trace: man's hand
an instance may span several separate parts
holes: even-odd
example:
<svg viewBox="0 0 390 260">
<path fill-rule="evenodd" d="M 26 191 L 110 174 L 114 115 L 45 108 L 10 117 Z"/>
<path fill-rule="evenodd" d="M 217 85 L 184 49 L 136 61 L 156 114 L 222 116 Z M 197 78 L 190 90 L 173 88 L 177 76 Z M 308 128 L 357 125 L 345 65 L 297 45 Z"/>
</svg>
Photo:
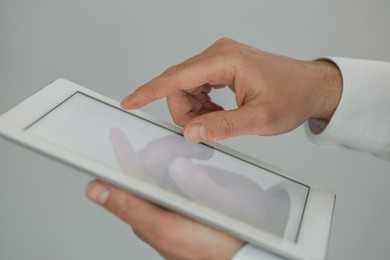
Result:
<svg viewBox="0 0 390 260">
<path fill-rule="evenodd" d="M 123 220 L 131 226 L 135 234 L 141 239 L 153 247 L 164 257 L 168 259 L 231 259 L 235 253 L 243 244 L 243 242 L 222 232 L 210 228 L 204 225 L 175 213 L 148 202 L 132 194 L 100 181 L 95 181 L 90 183 L 87 189 L 87 195 L 90 199 L 99 204 Z"/>
<path fill-rule="evenodd" d="M 121 106 L 126 109 L 136 109 L 160 98 L 167 97 L 169 108 L 175 122 L 184 127 L 184 136 L 191 142 L 223 139 L 244 134 L 273 135 L 284 133 L 292 130 L 311 117 L 329 120 L 335 111 L 341 95 L 342 81 L 338 68 L 332 63 L 325 61 L 304 62 L 264 52 L 228 39 L 221 39 L 200 54 L 180 64 L 168 69 L 161 75 L 142 86 L 122 101 Z M 128 223 L 139 237 L 157 250 L 160 254 L 169 259 L 230 259 L 243 244 L 240 240 L 146 201 L 132 194 L 100 181 L 95 181 L 88 186 L 87 193 L 88 197 L 101 205 Z M 237 109 L 226 111 L 220 106 L 212 102 L 209 93 L 213 88 L 228 86 L 235 92 Z"/>
<path fill-rule="evenodd" d="M 264 52 L 228 39 L 220 39 L 203 52 L 178 65 L 171 67 L 159 76 L 139 88 L 132 94 L 126 97 L 121 104 L 124 109 L 137 109 L 159 98 L 167 97 L 169 108 L 175 122 L 184 127 L 184 135 L 190 142 L 197 142 L 209 140 L 218 140 L 240 135 L 254 134 L 267 136 L 280 134 L 293 130 L 309 118 L 318 118 L 329 120 L 335 111 L 341 95 L 342 82 L 341 75 L 336 65 L 326 61 L 305 62 Z M 235 93 L 238 108 L 225 112 L 221 106 L 212 102 L 209 93 L 213 88 L 220 88 L 228 85 Z"/>
</svg>

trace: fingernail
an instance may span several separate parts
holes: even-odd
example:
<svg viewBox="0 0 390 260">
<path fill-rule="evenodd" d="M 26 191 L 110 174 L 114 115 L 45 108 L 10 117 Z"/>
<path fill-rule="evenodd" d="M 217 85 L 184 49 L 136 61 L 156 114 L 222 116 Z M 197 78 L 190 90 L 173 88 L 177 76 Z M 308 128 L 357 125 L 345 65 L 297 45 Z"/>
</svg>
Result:
<svg viewBox="0 0 390 260">
<path fill-rule="evenodd" d="M 110 194 L 109 190 L 104 187 L 103 185 L 95 183 L 90 183 L 87 188 L 87 195 L 89 198 L 90 199 L 96 203 L 103 205 L 107 202 L 108 199 Z"/>
<path fill-rule="evenodd" d="M 202 124 L 198 123 L 195 123 L 188 128 L 185 134 L 186 139 L 191 142 L 198 142 L 202 141 L 207 140 L 208 136 L 205 128 Z"/>
</svg>

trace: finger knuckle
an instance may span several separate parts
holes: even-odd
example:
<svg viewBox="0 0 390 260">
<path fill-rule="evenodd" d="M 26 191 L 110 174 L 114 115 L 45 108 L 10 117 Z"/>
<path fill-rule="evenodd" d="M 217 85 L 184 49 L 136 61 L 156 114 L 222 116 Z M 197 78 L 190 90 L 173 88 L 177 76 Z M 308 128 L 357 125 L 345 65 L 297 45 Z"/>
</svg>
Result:
<svg viewBox="0 0 390 260">
<path fill-rule="evenodd" d="M 221 45 L 228 44 L 234 42 L 235 42 L 235 41 L 228 37 L 223 37 L 215 41 L 213 45 Z"/>
<path fill-rule="evenodd" d="M 179 125 L 180 126 L 184 126 L 186 122 L 186 121 L 183 117 L 178 115 L 174 115 L 173 117 L 172 115 L 172 118 L 175 124 Z"/>
<path fill-rule="evenodd" d="M 224 137 L 228 137 L 233 135 L 235 130 L 235 125 L 232 120 L 228 117 L 224 115 L 221 115 L 216 121 L 216 125 L 219 126 L 219 130 L 220 134 L 224 136 Z"/>
<path fill-rule="evenodd" d="M 177 244 L 179 238 L 177 236 L 176 232 L 174 232 L 175 226 L 170 226 L 165 223 L 164 225 L 153 225 L 150 229 L 150 243 L 152 243 L 155 248 L 161 251 L 169 250 L 168 249 L 173 245 Z"/>
<path fill-rule="evenodd" d="M 173 122 L 176 124 L 180 126 L 184 126 L 188 120 L 187 121 L 184 113 L 186 113 L 181 109 L 177 108 L 175 103 L 169 105 L 169 110 L 172 117 Z"/>
<path fill-rule="evenodd" d="M 171 76 L 178 72 L 179 70 L 180 72 L 180 63 L 179 65 L 175 65 L 170 67 L 166 69 L 165 70 L 163 73 L 163 75 L 170 76 Z"/>
<path fill-rule="evenodd" d="M 243 46 L 242 44 L 228 38 L 222 38 L 216 42 L 216 45 L 221 53 L 228 55 L 235 55 L 240 54 L 243 50 Z"/>
<path fill-rule="evenodd" d="M 259 130 L 258 134 L 264 136 L 274 135 L 274 130 L 277 126 L 278 122 L 278 114 L 276 110 L 271 108 L 265 108 L 260 111 L 258 115 L 258 120 L 256 120 L 256 128 Z"/>
<path fill-rule="evenodd" d="M 147 238 L 149 237 L 146 237 L 142 231 L 137 229 L 136 227 L 132 227 L 133 232 L 138 238 L 147 243 L 150 243 L 150 239 Z"/>
<path fill-rule="evenodd" d="M 183 64 L 180 64 L 173 66 L 166 69 L 162 74 L 164 76 L 171 78 L 178 89 L 180 89 L 182 88 L 182 84 L 178 76 L 178 72 L 179 73 L 184 70 L 185 65 Z"/>
<path fill-rule="evenodd" d="M 131 221 L 134 217 L 134 211 L 135 213 L 134 207 L 134 203 L 132 203 L 129 199 L 125 198 L 117 202 L 117 206 L 116 207 L 113 211 L 114 214 L 121 219 L 127 222 L 131 222 Z"/>
</svg>

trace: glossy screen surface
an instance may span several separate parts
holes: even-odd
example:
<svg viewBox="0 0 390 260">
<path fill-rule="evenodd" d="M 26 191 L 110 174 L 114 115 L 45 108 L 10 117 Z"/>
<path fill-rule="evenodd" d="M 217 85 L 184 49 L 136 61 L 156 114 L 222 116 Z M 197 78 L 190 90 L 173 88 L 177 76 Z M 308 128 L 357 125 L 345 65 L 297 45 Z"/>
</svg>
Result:
<svg viewBox="0 0 390 260">
<path fill-rule="evenodd" d="M 203 144 L 189 144 L 181 135 L 81 93 L 76 93 L 26 129 L 26 131 L 46 141 L 62 147 L 79 155 L 98 162 L 113 169 L 119 174 L 125 174 L 137 178 L 220 212 L 241 221 L 291 241 L 296 241 L 309 190 L 306 186 L 269 171 Z"/>
</svg>

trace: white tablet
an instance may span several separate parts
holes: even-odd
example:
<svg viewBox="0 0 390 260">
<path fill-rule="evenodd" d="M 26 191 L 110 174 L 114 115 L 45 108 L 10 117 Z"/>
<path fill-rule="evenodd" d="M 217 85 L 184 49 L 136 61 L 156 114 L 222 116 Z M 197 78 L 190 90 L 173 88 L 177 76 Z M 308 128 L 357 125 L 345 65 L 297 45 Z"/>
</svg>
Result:
<svg viewBox="0 0 390 260">
<path fill-rule="evenodd" d="M 154 118 L 139 111 L 126 111 L 120 108 L 119 103 L 106 97 L 66 80 L 59 79 L 41 90 L 0 116 L 0 134 L 5 137 L 77 168 L 98 178 L 118 186 L 156 203 L 224 231 L 260 247 L 288 258 L 299 259 L 325 259 L 335 199 L 335 194 L 308 183 L 281 170 L 215 143 L 190 144 L 183 138 L 181 129 L 173 125 Z"/>
</svg>

